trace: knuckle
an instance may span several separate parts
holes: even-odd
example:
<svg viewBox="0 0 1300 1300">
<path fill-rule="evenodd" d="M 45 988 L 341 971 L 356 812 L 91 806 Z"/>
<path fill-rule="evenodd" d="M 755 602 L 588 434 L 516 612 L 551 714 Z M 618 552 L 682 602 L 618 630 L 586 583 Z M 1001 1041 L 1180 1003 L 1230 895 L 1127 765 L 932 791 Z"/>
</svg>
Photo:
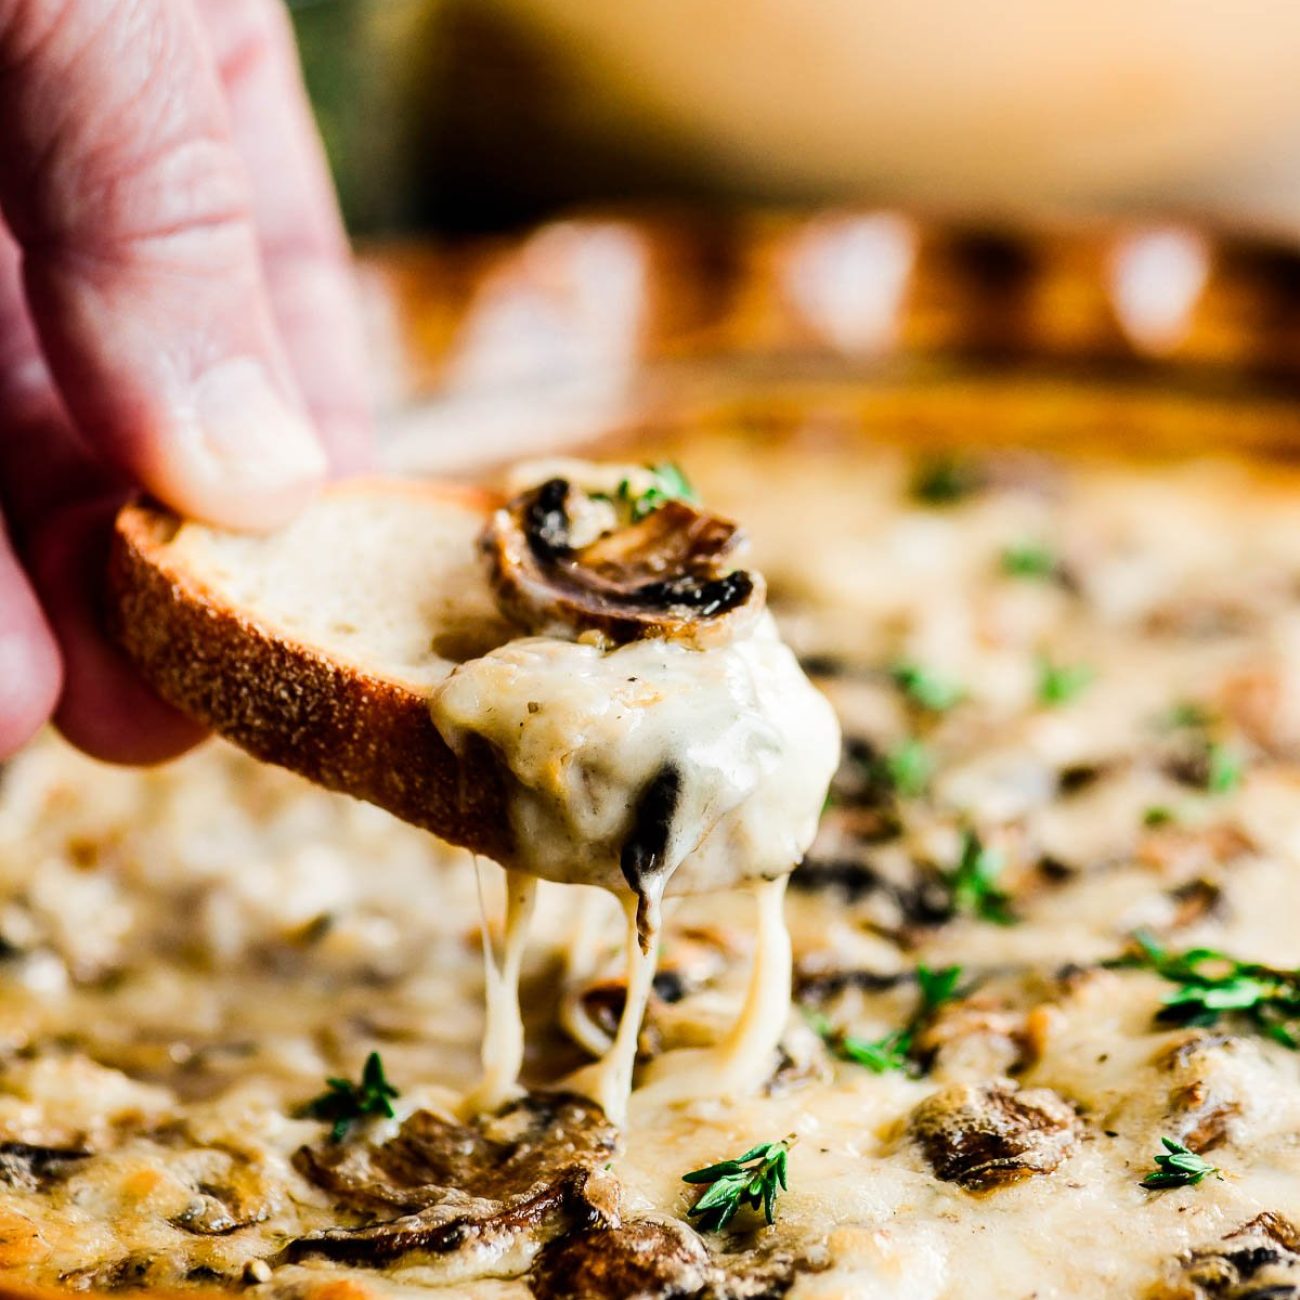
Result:
<svg viewBox="0 0 1300 1300">
<path fill-rule="evenodd" d="M 121 154 L 112 150 L 92 163 L 83 182 L 79 225 L 69 232 L 80 251 L 90 250 L 102 258 L 142 250 L 149 245 L 165 246 L 203 232 L 211 235 L 251 230 L 250 200 L 243 167 L 230 145 L 222 140 L 200 136 L 166 141 L 151 150 Z"/>
<path fill-rule="evenodd" d="M 277 61 L 293 57 L 294 43 L 291 25 L 285 7 L 276 0 L 200 0 L 200 13 L 208 29 L 217 65 L 223 81 L 228 84 L 244 79 L 267 61 Z"/>
<path fill-rule="evenodd" d="M 45 253 L 104 259 L 203 229 L 246 225 L 250 210 L 247 181 L 229 134 L 212 63 L 192 14 L 170 0 L 0 0 L 0 57 L 19 60 L 17 112 L 23 137 L 16 155 L 22 163 L 21 197 L 13 226 L 24 244 Z M 39 14 L 22 22 L 23 34 L 6 41 L 2 17 L 6 5 Z"/>
</svg>

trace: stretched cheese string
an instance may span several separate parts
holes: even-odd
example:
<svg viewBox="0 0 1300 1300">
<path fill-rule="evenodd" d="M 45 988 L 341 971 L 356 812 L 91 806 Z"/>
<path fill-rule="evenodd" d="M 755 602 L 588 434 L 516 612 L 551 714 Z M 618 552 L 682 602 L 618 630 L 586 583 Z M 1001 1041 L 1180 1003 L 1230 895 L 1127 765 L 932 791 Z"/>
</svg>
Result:
<svg viewBox="0 0 1300 1300">
<path fill-rule="evenodd" d="M 753 1090 L 765 1081 L 789 1014 L 792 967 L 792 948 L 782 909 L 788 876 L 773 880 L 756 882 L 750 886 L 757 906 L 756 945 L 743 1009 L 727 1035 L 712 1048 L 684 1049 L 665 1054 L 650 1064 L 638 1096 L 655 1105 L 709 1096 L 725 1096 Z"/>
<path fill-rule="evenodd" d="M 483 1074 L 479 1086 L 465 1099 L 464 1110 L 470 1114 L 497 1109 L 518 1092 L 518 1078 L 524 1054 L 524 1033 L 519 996 L 520 971 L 537 890 L 537 879 L 519 871 L 505 870 L 506 904 L 504 930 L 499 956 L 493 949 L 484 876 L 486 865 L 476 857 L 475 865 L 482 929 L 485 980 L 485 1021 L 482 1055 Z"/>
<path fill-rule="evenodd" d="M 757 1088 L 766 1076 L 788 1016 L 793 954 L 783 910 L 787 876 L 750 885 L 757 911 L 755 952 L 743 1008 L 728 1034 L 712 1048 L 671 1051 L 650 1064 L 639 1096 L 653 1104 L 735 1094 Z M 516 1094 L 525 1045 L 519 998 L 520 969 L 537 890 L 537 879 L 517 871 L 506 870 L 506 917 L 500 955 L 493 951 L 482 862 L 475 858 L 485 962 L 486 1017 L 482 1054 L 483 1078 L 464 1104 L 466 1114 L 494 1110 Z M 640 1031 L 656 971 L 662 900 L 658 892 L 645 900 L 643 922 L 648 928 L 648 943 L 640 942 L 637 898 L 624 898 L 627 974 L 625 1003 L 614 1042 L 601 1059 L 569 1075 L 564 1086 L 597 1102 L 616 1124 L 626 1121 Z"/>
<path fill-rule="evenodd" d="M 603 1056 L 612 1046 L 613 1036 L 593 1019 L 579 993 L 582 985 L 594 975 L 608 947 L 607 926 L 613 896 L 600 888 L 575 886 L 568 891 L 579 895 L 570 909 L 571 916 L 563 954 L 565 996 L 561 998 L 557 1013 L 561 1027 L 594 1057 Z"/>
<path fill-rule="evenodd" d="M 644 921 L 647 939 L 643 947 L 638 930 L 638 900 L 633 895 L 625 899 L 627 976 L 625 1004 L 613 1044 L 601 1059 L 571 1074 L 565 1081 L 565 1086 L 597 1102 L 613 1122 L 622 1125 L 625 1121 L 640 1031 L 653 983 L 658 953 L 657 938 L 661 920 L 661 878 L 658 892 L 645 898 Z"/>
</svg>

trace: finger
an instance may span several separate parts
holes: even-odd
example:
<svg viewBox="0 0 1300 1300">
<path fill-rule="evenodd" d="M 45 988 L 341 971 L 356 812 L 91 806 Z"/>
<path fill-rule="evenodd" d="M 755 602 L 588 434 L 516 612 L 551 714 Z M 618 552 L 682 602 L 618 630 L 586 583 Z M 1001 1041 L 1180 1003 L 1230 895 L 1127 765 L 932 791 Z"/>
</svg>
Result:
<svg viewBox="0 0 1300 1300">
<path fill-rule="evenodd" d="M 63 688 L 53 719 L 72 742 L 92 756 L 115 763 L 150 764 L 175 756 L 203 739 L 202 728 L 158 699 L 103 633 L 106 560 L 114 516 L 121 502 L 116 496 L 63 508 L 34 534 L 27 561 L 64 658 Z"/>
<path fill-rule="evenodd" d="M 208 30 L 230 110 L 234 139 L 251 175 L 254 217 L 276 318 L 299 384 L 336 471 L 363 468 L 370 456 L 370 423 L 358 313 L 349 250 L 321 145 L 312 119 L 300 73 L 291 25 L 282 0 L 198 0 L 198 11 Z"/>
<path fill-rule="evenodd" d="M 60 655 L 54 637 L 6 539 L 0 534 L 0 758 L 8 758 L 32 737 L 51 715 L 59 695 L 61 683 Z"/>
<path fill-rule="evenodd" d="M 94 756 L 109 761 L 153 762 L 176 755 L 201 738 L 201 731 L 148 692 L 123 654 L 105 636 L 99 607 L 106 565 L 107 523 L 126 491 L 77 441 L 45 366 L 23 305 L 16 248 L 0 225 L 0 487 L 21 552 L 46 610 L 43 615 L 9 548 L 0 544 L 0 756 L 12 753 L 52 712 L 67 738 Z"/>
<path fill-rule="evenodd" d="M 236 527 L 274 527 L 299 508 L 324 472 L 324 456 L 309 426 L 276 336 L 260 269 L 245 172 L 232 144 L 217 75 L 193 9 L 174 0 L 0 0 L 0 208 L 23 250 L 26 297 L 47 361 L 76 428 L 107 458 L 179 511 Z"/>
</svg>

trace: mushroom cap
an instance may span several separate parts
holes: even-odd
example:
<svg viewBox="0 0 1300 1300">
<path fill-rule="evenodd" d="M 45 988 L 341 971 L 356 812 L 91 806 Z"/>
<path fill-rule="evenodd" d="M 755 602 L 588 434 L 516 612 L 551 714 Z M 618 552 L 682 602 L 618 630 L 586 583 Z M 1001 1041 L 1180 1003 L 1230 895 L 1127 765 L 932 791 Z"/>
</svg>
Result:
<svg viewBox="0 0 1300 1300">
<path fill-rule="evenodd" d="M 734 560 L 744 551 L 745 537 L 737 525 L 680 500 L 665 500 L 641 518 L 605 529 L 584 545 L 575 544 L 574 514 L 589 500 L 568 479 L 555 477 L 525 491 L 492 514 L 480 540 L 500 610 L 528 633 L 576 638 L 594 634 L 613 646 L 647 638 L 672 639 L 699 650 L 725 644 L 750 632 L 765 606 L 765 583 L 760 573 L 734 568 Z"/>
</svg>

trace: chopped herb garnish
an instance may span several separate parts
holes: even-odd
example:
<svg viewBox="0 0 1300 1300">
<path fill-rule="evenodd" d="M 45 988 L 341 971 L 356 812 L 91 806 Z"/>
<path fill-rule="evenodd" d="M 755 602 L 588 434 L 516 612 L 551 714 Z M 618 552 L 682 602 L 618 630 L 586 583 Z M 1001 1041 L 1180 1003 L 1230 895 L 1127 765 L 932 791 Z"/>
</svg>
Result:
<svg viewBox="0 0 1300 1300">
<path fill-rule="evenodd" d="M 1045 706 L 1052 707 L 1068 703 L 1089 686 L 1095 678 L 1095 671 L 1086 665 L 1059 665 L 1043 658 L 1039 663 L 1039 669 L 1037 693 L 1039 701 Z"/>
<path fill-rule="evenodd" d="M 1007 547 L 1001 552 L 1000 563 L 1001 571 L 1007 576 L 1031 579 L 1045 579 L 1053 577 L 1059 568 L 1057 557 L 1044 544 L 1024 543 Z"/>
<path fill-rule="evenodd" d="M 762 1209 L 768 1225 L 775 1222 L 774 1207 L 779 1191 L 787 1188 L 788 1153 L 795 1140 L 792 1136 L 776 1142 L 758 1144 L 737 1158 L 721 1162 L 683 1175 L 683 1181 L 692 1184 L 711 1184 L 687 1213 L 691 1217 L 699 1216 L 699 1227 L 703 1232 L 723 1231 L 743 1205 L 755 1210 Z"/>
<path fill-rule="evenodd" d="M 617 500 L 628 506 L 632 520 L 636 522 L 642 520 L 669 500 L 680 500 L 694 503 L 697 499 L 694 489 L 681 469 L 675 463 L 665 462 L 657 465 L 649 465 L 645 467 L 652 477 L 651 484 L 639 492 L 634 492 L 631 479 L 627 478 L 621 479 L 617 491 Z"/>
<path fill-rule="evenodd" d="M 1165 1152 L 1154 1157 L 1156 1169 L 1146 1175 L 1141 1181 L 1142 1186 L 1151 1190 L 1162 1190 L 1184 1186 L 1194 1186 L 1210 1175 L 1222 1178 L 1220 1170 L 1180 1143 L 1167 1137 L 1161 1137 Z"/>
<path fill-rule="evenodd" d="M 819 1018 L 813 1026 L 836 1057 L 862 1066 L 878 1074 L 910 1071 L 912 1064 L 910 1057 L 911 1039 L 906 1030 L 894 1030 L 874 1040 L 837 1032 Z"/>
<path fill-rule="evenodd" d="M 1205 789 L 1213 794 L 1229 794 L 1240 785 L 1244 772 L 1244 765 L 1240 756 L 1233 748 L 1220 742 L 1209 742 L 1205 756 Z"/>
<path fill-rule="evenodd" d="M 1195 701 L 1183 701 L 1173 705 L 1161 721 L 1167 729 L 1204 728 L 1213 721 L 1213 715 L 1205 706 Z"/>
<path fill-rule="evenodd" d="M 1168 825 L 1176 820 L 1174 812 L 1168 807 L 1156 805 L 1147 808 L 1143 814 L 1143 825 L 1150 828 L 1155 828 Z"/>
<path fill-rule="evenodd" d="M 399 1097 L 399 1091 L 386 1079 L 381 1059 L 377 1052 L 371 1052 L 365 1061 L 360 1082 L 356 1084 L 345 1078 L 331 1077 L 326 1079 L 327 1091 L 306 1104 L 305 1113 L 311 1117 L 333 1123 L 329 1140 L 340 1142 L 354 1121 L 373 1116 L 392 1118 L 395 1114 L 390 1100 Z"/>
<path fill-rule="evenodd" d="M 828 797 L 828 804 L 843 801 L 860 806 L 882 808 L 896 798 L 916 798 L 925 793 L 933 770 L 933 762 L 927 749 L 917 740 L 908 737 L 883 753 L 869 741 L 858 737 L 849 737 L 844 744 L 845 769 L 839 775 Z"/>
<path fill-rule="evenodd" d="M 894 665 L 890 671 L 894 683 L 914 705 L 931 712 L 943 712 L 955 706 L 965 694 L 959 685 L 912 662 L 902 661 Z"/>
<path fill-rule="evenodd" d="M 1173 767 L 1174 774 L 1187 783 L 1198 786 L 1212 794 L 1227 794 L 1237 789 L 1242 782 L 1246 765 L 1240 748 L 1215 736 L 1221 729 L 1214 714 L 1202 704 L 1194 701 L 1184 701 L 1172 707 L 1161 721 L 1166 730 L 1189 731 L 1193 733 L 1184 743 L 1195 747 L 1180 758 Z"/>
<path fill-rule="evenodd" d="M 877 1039 L 871 1040 L 836 1031 L 822 1015 L 810 1017 L 812 1027 L 837 1057 L 863 1066 L 878 1074 L 893 1072 L 919 1073 L 912 1054 L 916 1038 L 938 1008 L 955 997 L 962 974 L 961 966 L 949 966 L 934 971 L 922 964 L 917 967 L 915 975 L 921 997 L 919 1006 L 905 1026 L 891 1031 Z"/>
<path fill-rule="evenodd" d="M 1141 952 L 1123 963 L 1150 970 L 1177 987 L 1165 997 L 1158 1019 L 1165 1022 L 1202 1027 L 1214 1025 L 1224 1015 L 1240 1016 L 1257 1031 L 1292 1050 L 1300 1049 L 1300 970 L 1286 971 L 1240 960 L 1213 949 L 1197 948 L 1174 954 L 1166 950 L 1149 935 L 1141 931 L 1136 937 Z"/>
<path fill-rule="evenodd" d="M 885 754 L 882 763 L 887 779 L 895 791 L 904 798 L 917 798 L 925 792 L 933 771 L 933 762 L 927 749 L 918 741 L 910 738 L 903 741 Z"/>
<path fill-rule="evenodd" d="M 915 500 L 930 505 L 949 505 L 960 501 L 979 490 L 982 485 L 982 477 L 977 466 L 968 460 L 952 456 L 939 456 L 925 460 L 917 468 L 911 481 L 910 492 Z"/>
<path fill-rule="evenodd" d="M 998 850 L 984 846 L 980 838 L 973 830 L 968 829 L 963 832 L 961 851 L 956 865 L 947 875 L 954 912 L 973 916 L 1001 925 L 1014 924 L 1015 918 L 1010 909 L 1008 896 L 995 883 L 1004 865 L 1003 856 Z"/>
</svg>

